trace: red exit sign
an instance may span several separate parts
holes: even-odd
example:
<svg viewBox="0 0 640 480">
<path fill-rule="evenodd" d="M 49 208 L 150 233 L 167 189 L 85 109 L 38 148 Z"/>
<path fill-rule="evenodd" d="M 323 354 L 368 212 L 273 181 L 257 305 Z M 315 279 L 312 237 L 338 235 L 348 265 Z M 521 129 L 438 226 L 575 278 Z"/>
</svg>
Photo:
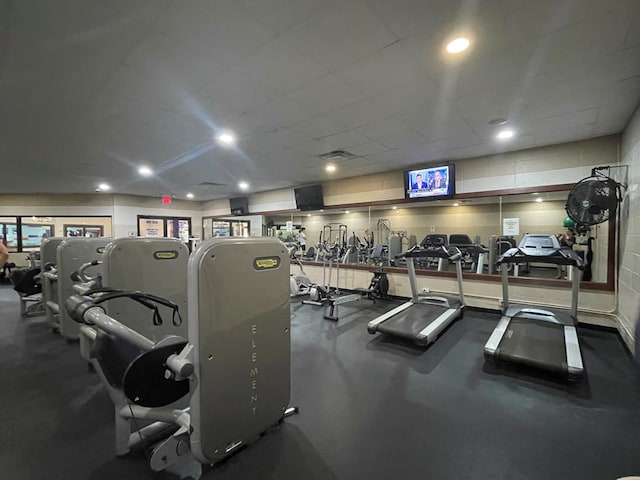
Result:
<svg viewBox="0 0 640 480">
<path fill-rule="evenodd" d="M 162 204 L 171 204 L 172 202 L 172 198 L 170 196 L 164 195 L 166 196 L 162 196 Z"/>
</svg>

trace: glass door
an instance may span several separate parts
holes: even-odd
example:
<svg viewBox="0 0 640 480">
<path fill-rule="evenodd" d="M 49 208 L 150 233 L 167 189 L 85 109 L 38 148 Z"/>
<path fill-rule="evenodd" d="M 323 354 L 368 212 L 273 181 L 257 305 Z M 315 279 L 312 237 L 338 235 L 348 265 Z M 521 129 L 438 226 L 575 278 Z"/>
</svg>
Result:
<svg viewBox="0 0 640 480">
<path fill-rule="evenodd" d="M 250 237 L 250 221 L 232 221 L 232 235 L 240 237 Z"/>
</svg>

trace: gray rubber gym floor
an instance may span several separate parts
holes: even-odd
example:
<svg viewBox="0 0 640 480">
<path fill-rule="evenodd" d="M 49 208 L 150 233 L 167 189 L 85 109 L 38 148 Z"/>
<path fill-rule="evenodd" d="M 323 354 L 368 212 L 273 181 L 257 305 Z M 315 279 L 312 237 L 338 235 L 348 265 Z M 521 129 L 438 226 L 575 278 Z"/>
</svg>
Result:
<svg viewBox="0 0 640 480">
<path fill-rule="evenodd" d="M 610 479 L 640 473 L 640 383 L 632 361 L 615 333 L 587 328 L 578 329 L 589 379 L 577 388 L 517 371 L 495 373 L 485 369 L 482 354 L 484 344 L 498 320 L 498 315 L 469 311 L 427 351 L 366 333 L 366 321 L 393 306 L 380 300 L 375 306 L 365 300 L 341 308 L 341 320 L 337 324 L 323 320 L 321 308 L 297 304 L 292 305 L 292 403 L 302 410 L 247 449 L 205 473 L 205 479 L 426 479 L 487 479 L 506 480 L 537 479 Z M 5 480 L 63 480 L 166 479 L 174 477 L 149 471 L 142 451 L 120 459 L 113 455 L 112 406 L 96 375 L 80 360 L 78 347 L 51 333 L 43 318 L 19 319 L 17 295 L 8 287 L 0 287 L 0 385 L 0 479 Z"/>
</svg>

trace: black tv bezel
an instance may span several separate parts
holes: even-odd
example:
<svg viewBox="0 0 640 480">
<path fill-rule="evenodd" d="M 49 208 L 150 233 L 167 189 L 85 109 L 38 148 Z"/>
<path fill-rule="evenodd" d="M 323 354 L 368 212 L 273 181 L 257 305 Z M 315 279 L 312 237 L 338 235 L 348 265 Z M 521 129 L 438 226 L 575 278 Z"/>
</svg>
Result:
<svg viewBox="0 0 640 480">
<path fill-rule="evenodd" d="M 296 204 L 296 208 L 301 211 L 308 211 L 324 209 L 325 205 L 324 204 L 324 189 L 322 184 L 314 184 L 312 185 L 307 185 L 294 188 L 294 199 Z M 298 197 L 297 192 L 302 189 L 309 189 L 313 187 L 314 189 L 319 187 L 321 194 L 322 205 L 308 205 L 301 207 L 298 203 Z"/>
<path fill-rule="evenodd" d="M 455 164 L 446 162 L 442 163 L 437 162 L 406 169 L 403 171 L 404 181 L 404 199 L 412 202 L 431 201 L 447 199 L 452 199 L 455 195 L 456 191 L 455 184 L 456 177 L 455 176 Z M 449 193 L 445 195 L 439 195 L 420 197 L 409 197 L 409 191 L 410 187 L 409 180 L 409 173 L 418 170 L 422 170 L 442 168 L 447 166 L 449 169 Z"/>
<path fill-rule="evenodd" d="M 230 213 L 234 216 L 240 216 L 245 215 L 249 213 L 249 198 L 245 196 L 244 197 L 240 197 L 230 198 L 229 201 Z M 232 207 L 232 203 L 238 200 L 242 200 L 243 202 L 242 209 L 242 213 L 234 213 L 234 209 Z M 246 206 L 246 211 L 245 209 Z"/>
</svg>

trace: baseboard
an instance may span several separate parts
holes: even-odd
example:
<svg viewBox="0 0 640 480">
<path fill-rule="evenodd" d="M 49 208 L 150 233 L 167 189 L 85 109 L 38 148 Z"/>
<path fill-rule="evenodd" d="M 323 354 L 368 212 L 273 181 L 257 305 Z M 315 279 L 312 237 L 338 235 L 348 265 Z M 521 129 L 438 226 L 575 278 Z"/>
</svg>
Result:
<svg viewBox="0 0 640 480">
<path fill-rule="evenodd" d="M 635 356 L 636 352 L 635 351 L 635 344 L 634 333 L 630 332 L 626 325 L 625 325 L 618 319 L 617 326 L 617 330 L 623 341 L 629 350 L 631 354 Z"/>
</svg>

